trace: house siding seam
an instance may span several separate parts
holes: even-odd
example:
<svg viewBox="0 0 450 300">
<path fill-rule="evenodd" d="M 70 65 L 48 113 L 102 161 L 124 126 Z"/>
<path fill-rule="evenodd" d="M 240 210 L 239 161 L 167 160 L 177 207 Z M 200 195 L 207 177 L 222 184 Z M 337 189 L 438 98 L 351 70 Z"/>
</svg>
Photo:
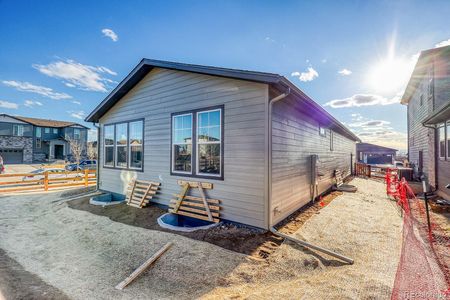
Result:
<svg viewBox="0 0 450 300">
<path fill-rule="evenodd" d="M 342 171 L 344 176 L 350 175 L 351 169 L 351 154 L 355 162 L 356 142 L 349 139 L 333 131 L 333 151 L 330 150 L 330 131 L 326 130 L 326 136 L 319 136 L 319 122 L 300 109 L 301 105 L 290 97 L 273 105 L 272 125 L 272 206 L 269 213 L 273 216 L 273 225 L 279 222 L 311 200 L 311 154 L 317 154 L 319 159 L 318 166 L 319 173 L 323 174 L 318 181 L 318 189 L 319 195 L 329 189 L 334 183 L 334 170 L 338 169 Z"/>
<path fill-rule="evenodd" d="M 210 182 L 214 184 L 213 189 L 207 191 L 208 197 L 221 200 L 221 218 L 263 228 L 267 227 L 265 201 L 265 188 L 266 176 L 265 171 L 266 145 L 265 141 L 268 94 L 268 85 L 264 84 L 173 70 L 154 68 L 100 119 L 100 151 L 103 151 L 103 130 L 104 124 L 113 123 L 141 118 L 145 118 L 144 139 L 144 172 L 138 171 L 103 168 L 103 152 L 100 155 L 99 167 L 101 175 L 98 188 L 121 194 L 125 194 L 129 181 L 134 178 L 161 182 L 160 190 L 153 200 L 157 203 L 167 205 L 174 194 L 179 192 L 181 187 L 176 184 L 178 179 Z M 171 114 L 188 110 L 205 108 L 224 104 L 224 180 L 206 179 L 199 179 L 174 175 L 170 175 L 171 123 Z M 195 190 L 192 195 L 199 196 Z"/>
</svg>

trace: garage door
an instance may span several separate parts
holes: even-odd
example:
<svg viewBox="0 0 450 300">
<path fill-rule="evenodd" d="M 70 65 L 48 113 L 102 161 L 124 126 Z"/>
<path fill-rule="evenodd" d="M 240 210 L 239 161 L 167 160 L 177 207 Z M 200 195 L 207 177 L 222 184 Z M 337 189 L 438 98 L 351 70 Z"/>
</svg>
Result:
<svg viewBox="0 0 450 300">
<path fill-rule="evenodd" d="M 21 149 L 0 149 L 0 154 L 2 157 L 5 165 L 6 164 L 18 164 L 23 162 L 23 150 Z"/>
</svg>

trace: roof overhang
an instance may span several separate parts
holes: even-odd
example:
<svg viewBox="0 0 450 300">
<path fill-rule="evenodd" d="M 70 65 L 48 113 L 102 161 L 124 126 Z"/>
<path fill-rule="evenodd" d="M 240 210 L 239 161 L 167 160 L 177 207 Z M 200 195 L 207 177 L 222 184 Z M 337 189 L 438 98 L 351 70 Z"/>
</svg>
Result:
<svg viewBox="0 0 450 300">
<path fill-rule="evenodd" d="M 450 99 L 449 102 L 439 109 L 433 114 L 425 119 L 422 123 L 424 126 L 429 127 L 433 127 L 441 123 L 443 123 L 449 120 L 450 120 Z"/>
<path fill-rule="evenodd" d="M 138 65 L 129 73 L 107 97 L 86 117 L 85 121 L 97 123 L 104 114 L 110 109 L 155 67 L 189 72 L 235 79 L 243 80 L 268 84 L 278 90 L 283 91 L 287 88 L 289 88 L 313 110 L 322 115 L 325 119 L 329 120 L 330 127 L 349 138 L 355 141 L 361 141 L 358 137 L 330 114 L 318 104 L 301 91 L 299 88 L 284 77 L 277 74 L 244 70 L 240 70 L 188 64 L 150 59 L 142 59 Z"/>
</svg>

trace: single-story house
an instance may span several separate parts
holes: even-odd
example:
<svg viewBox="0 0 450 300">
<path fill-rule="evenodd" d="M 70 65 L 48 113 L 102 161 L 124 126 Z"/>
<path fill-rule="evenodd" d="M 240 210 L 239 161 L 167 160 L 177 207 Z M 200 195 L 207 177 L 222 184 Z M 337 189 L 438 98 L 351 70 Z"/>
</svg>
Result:
<svg viewBox="0 0 450 300">
<path fill-rule="evenodd" d="M 450 183 L 450 46 L 431 49 L 421 52 L 408 84 L 400 103 L 407 105 L 408 139 L 408 159 L 413 166 L 417 177 L 423 175 L 428 184 L 443 197 L 450 199 L 450 191 L 447 187 Z"/>
<path fill-rule="evenodd" d="M 397 150 L 397 149 L 390 148 L 368 143 L 357 143 L 356 148 L 357 158 L 358 162 L 369 164 L 393 164 Z"/>
<path fill-rule="evenodd" d="M 311 99 L 285 77 L 275 74 L 179 63 L 147 59 L 143 59 L 131 72 L 87 117 L 85 121 L 99 123 L 99 189 L 112 192 L 116 195 L 124 195 L 130 181 L 134 178 L 161 182 L 160 190 L 153 200 L 167 206 L 173 194 L 181 192 L 177 180 L 201 181 L 213 183 L 213 189 L 208 190 L 209 197 L 221 200 L 221 218 L 261 228 L 269 228 L 331 187 L 334 182 L 334 172 L 337 168 L 345 175 L 349 175 L 355 156 L 358 137 Z"/>
<path fill-rule="evenodd" d="M 79 141 L 82 147 L 86 148 L 88 128 L 77 123 L 65 121 L 60 121 L 0 114 L 0 152 L 5 164 L 31 163 L 34 161 L 44 161 L 48 159 L 65 159 L 71 152 L 67 140 L 71 139 Z"/>
</svg>

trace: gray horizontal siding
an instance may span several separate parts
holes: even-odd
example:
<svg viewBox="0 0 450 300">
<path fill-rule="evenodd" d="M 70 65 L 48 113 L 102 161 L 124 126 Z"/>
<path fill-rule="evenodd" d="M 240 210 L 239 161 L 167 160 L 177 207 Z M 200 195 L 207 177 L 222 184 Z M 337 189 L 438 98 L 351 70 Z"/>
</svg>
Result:
<svg viewBox="0 0 450 300">
<path fill-rule="evenodd" d="M 100 120 L 102 129 L 104 124 L 141 118 L 145 118 L 144 143 L 144 172 L 138 172 L 103 168 L 103 154 L 100 163 L 100 188 L 118 193 L 124 193 L 128 182 L 133 178 L 158 181 L 162 183 L 160 193 L 154 198 L 156 202 L 167 205 L 173 194 L 180 192 L 180 187 L 176 183 L 177 179 L 190 180 L 190 177 L 170 176 L 170 137 L 171 113 L 224 104 L 224 180 L 194 179 L 213 183 L 215 188 L 207 193 L 209 197 L 222 200 L 221 204 L 222 208 L 221 216 L 226 219 L 259 227 L 266 227 L 265 198 L 265 162 L 266 134 L 265 123 L 268 94 L 267 85 L 205 75 L 155 68 L 110 110 Z"/>
<path fill-rule="evenodd" d="M 272 207 L 270 211 L 273 219 L 271 223 L 275 224 L 311 200 L 311 162 L 310 157 L 313 153 L 319 156 L 319 172 L 323 174 L 319 181 L 319 193 L 326 191 L 334 182 L 333 178 L 334 170 L 338 169 L 349 175 L 351 168 L 351 154 L 355 155 L 356 143 L 334 132 L 334 150 L 330 152 L 330 133 L 328 129 L 325 137 L 319 135 L 319 123 L 302 112 L 299 104 L 291 99 L 274 103 L 272 123 Z"/>
</svg>

